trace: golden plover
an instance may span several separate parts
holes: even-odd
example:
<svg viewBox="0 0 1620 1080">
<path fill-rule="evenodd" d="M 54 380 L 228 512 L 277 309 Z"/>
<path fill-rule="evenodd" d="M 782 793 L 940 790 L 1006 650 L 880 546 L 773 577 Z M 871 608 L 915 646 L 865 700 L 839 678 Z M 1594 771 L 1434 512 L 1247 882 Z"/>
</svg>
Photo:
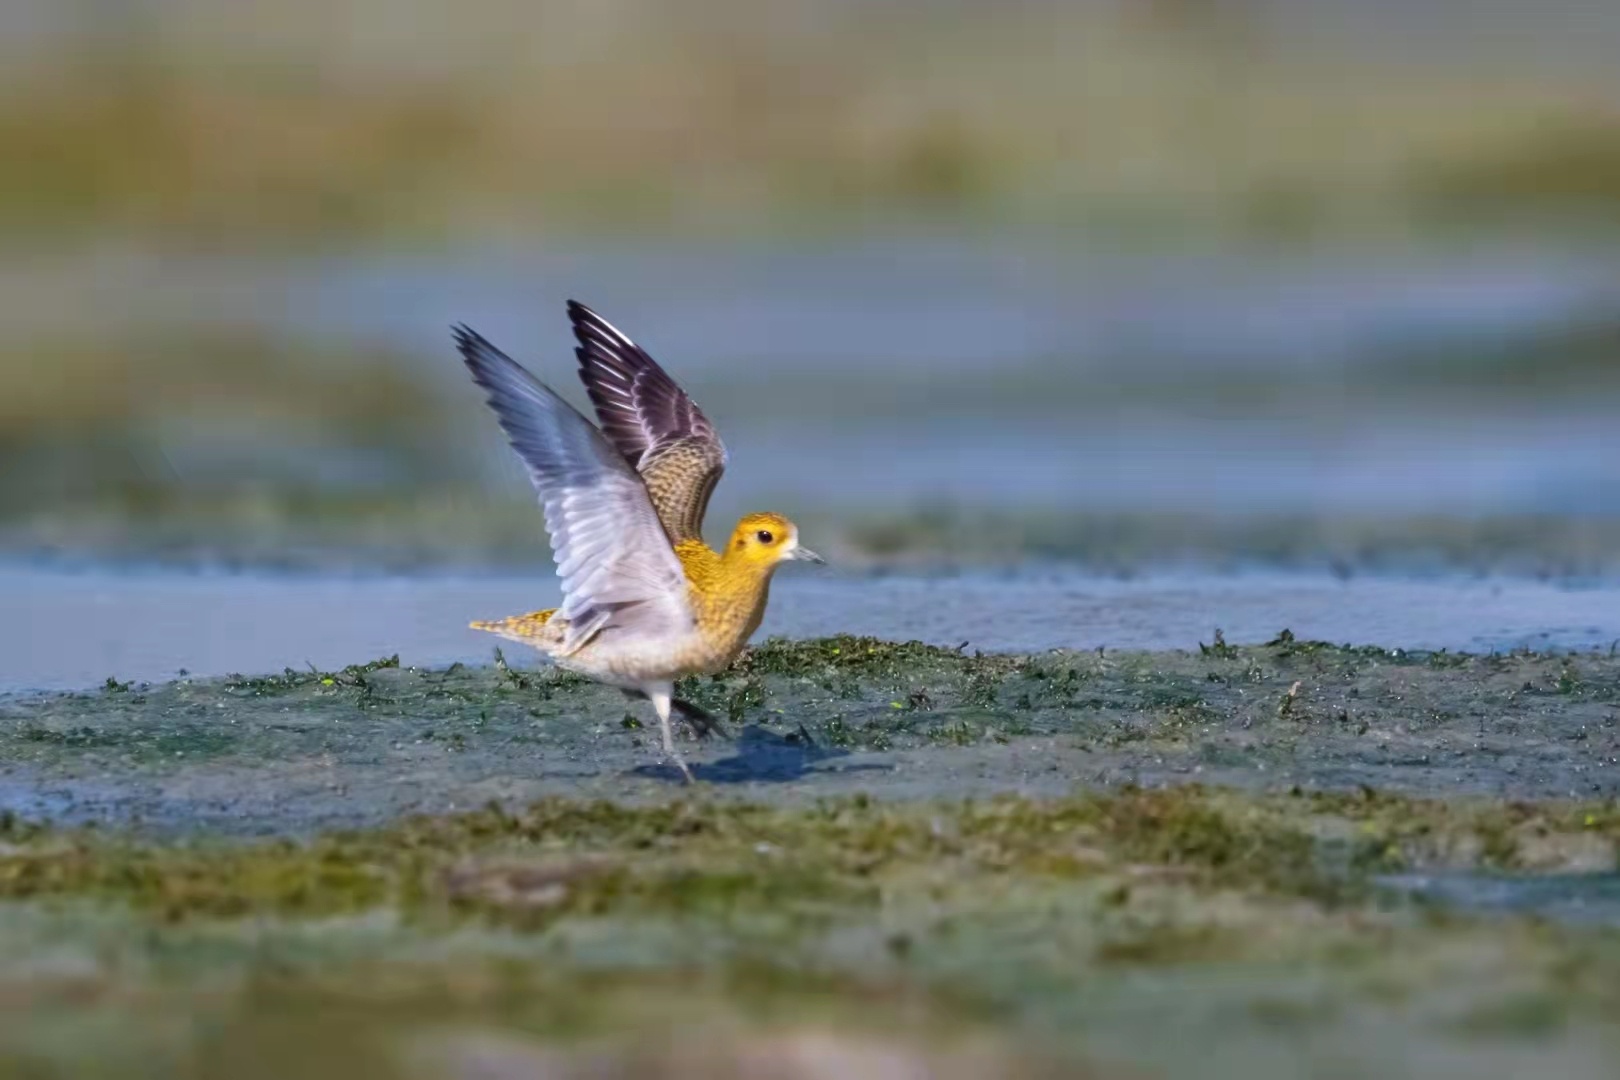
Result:
<svg viewBox="0 0 1620 1080">
<path fill-rule="evenodd" d="M 542 507 L 564 595 L 560 608 L 470 624 L 549 654 L 559 666 L 651 700 L 660 722 L 663 750 L 690 782 L 692 774 L 673 743 L 670 710 L 677 709 L 701 737 L 719 725 L 702 709 L 674 698 L 674 682 L 684 675 L 716 672 L 729 665 L 762 621 L 773 571 L 785 560 L 823 561 L 799 542 L 797 526 L 776 513 L 743 516 L 721 552 L 710 549 L 699 534 L 708 501 L 729 459 L 712 423 L 648 353 L 582 303 L 569 301 L 580 373 L 601 424 L 599 429 L 516 362 L 464 324 L 453 329 L 457 348 L 531 477 Z"/>
</svg>

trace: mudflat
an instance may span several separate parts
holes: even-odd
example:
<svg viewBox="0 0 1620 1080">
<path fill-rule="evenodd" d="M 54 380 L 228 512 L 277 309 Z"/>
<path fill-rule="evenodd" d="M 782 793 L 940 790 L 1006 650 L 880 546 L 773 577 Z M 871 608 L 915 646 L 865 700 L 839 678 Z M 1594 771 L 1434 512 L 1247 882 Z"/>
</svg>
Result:
<svg viewBox="0 0 1620 1080">
<path fill-rule="evenodd" d="M 156 1075 L 818 1075 L 811 1068 L 942 1075 L 1289 1076 L 1330 1064 L 1344 1076 L 1512 1076 L 1528 1065 L 1557 1076 L 1601 1076 L 1620 1037 L 1619 1010 L 1620 660 L 1609 652 L 1469 654 L 1333 645 L 1282 633 L 1259 645 L 1212 640 L 1188 651 L 995 654 L 852 637 L 762 643 L 725 674 L 681 688 L 727 723 L 731 737 L 685 748 L 701 782 L 684 787 L 619 694 L 543 668 L 402 666 L 392 657 L 330 671 L 108 685 L 98 691 L 13 699 L 0 708 L 0 951 L 10 958 L 1 982 L 0 1064 L 20 1075 L 124 1075 L 137 1057 Z"/>
</svg>

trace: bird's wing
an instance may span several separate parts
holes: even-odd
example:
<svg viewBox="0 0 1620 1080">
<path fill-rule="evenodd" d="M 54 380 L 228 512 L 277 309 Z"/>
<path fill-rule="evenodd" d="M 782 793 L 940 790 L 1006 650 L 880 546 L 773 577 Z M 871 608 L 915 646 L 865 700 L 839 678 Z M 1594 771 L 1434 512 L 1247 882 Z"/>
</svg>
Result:
<svg viewBox="0 0 1620 1080">
<path fill-rule="evenodd" d="M 727 452 L 712 424 L 692 400 L 648 353 L 588 307 L 572 299 L 567 307 L 578 343 L 579 373 L 593 403 L 603 431 L 645 481 L 653 504 L 672 542 L 701 539 L 701 525 L 711 495 L 727 464 Z"/>
<path fill-rule="evenodd" d="M 526 466 L 541 502 L 565 597 L 559 612 L 570 621 L 563 649 L 570 652 L 595 635 L 678 633 L 690 628 L 694 620 L 686 595 L 686 577 L 651 503 L 646 486 L 598 429 L 553 391 L 471 329 L 458 325 L 454 331 L 455 342 L 475 382 L 482 387 L 513 447 Z"/>
</svg>

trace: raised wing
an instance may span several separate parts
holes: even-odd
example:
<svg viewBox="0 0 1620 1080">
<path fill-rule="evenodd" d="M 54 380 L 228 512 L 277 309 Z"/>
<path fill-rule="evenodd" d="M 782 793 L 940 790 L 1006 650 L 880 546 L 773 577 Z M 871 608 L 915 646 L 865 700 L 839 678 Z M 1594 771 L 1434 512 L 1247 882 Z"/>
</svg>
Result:
<svg viewBox="0 0 1620 1080">
<path fill-rule="evenodd" d="M 544 512 L 564 596 L 560 612 L 569 622 L 563 651 L 571 651 L 597 635 L 629 634 L 657 636 L 689 630 L 694 619 L 686 598 L 686 578 L 649 499 L 647 488 L 616 450 L 588 420 L 520 366 L 471 329 L 458 325 L 454 330 L 455 342 L 475 382 L 486 390 L 489 403 L 515 450 L 527 467 Z"/>
<path fill-rule="evenodd" d="M 579 345 L 576 350 L 581 378 L 594 405 L 604 433 L 644 479 L 655 509 L 672 542 L 701 539 L 701 525 L 711 495 L 727 463 L 727 452 L 713 426 L 697 406 L 648 353 L 585 305 L 570 299 L 568 310 Z"/>
</svg>

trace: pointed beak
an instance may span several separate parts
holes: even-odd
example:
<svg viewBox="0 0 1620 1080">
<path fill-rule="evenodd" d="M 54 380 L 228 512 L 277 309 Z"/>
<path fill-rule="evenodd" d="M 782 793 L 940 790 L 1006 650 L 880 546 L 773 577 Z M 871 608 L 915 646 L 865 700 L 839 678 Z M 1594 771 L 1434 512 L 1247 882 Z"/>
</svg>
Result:
<svg viewBox="0 0 1620 1080">
<path fill-rule="evenodd" d="M 825 564 L 823 557 L 811 550 L 801 546 L 795 546 L 789 553 L 788 557 L 795 560 L 819 564 Z"/>
</svg>

